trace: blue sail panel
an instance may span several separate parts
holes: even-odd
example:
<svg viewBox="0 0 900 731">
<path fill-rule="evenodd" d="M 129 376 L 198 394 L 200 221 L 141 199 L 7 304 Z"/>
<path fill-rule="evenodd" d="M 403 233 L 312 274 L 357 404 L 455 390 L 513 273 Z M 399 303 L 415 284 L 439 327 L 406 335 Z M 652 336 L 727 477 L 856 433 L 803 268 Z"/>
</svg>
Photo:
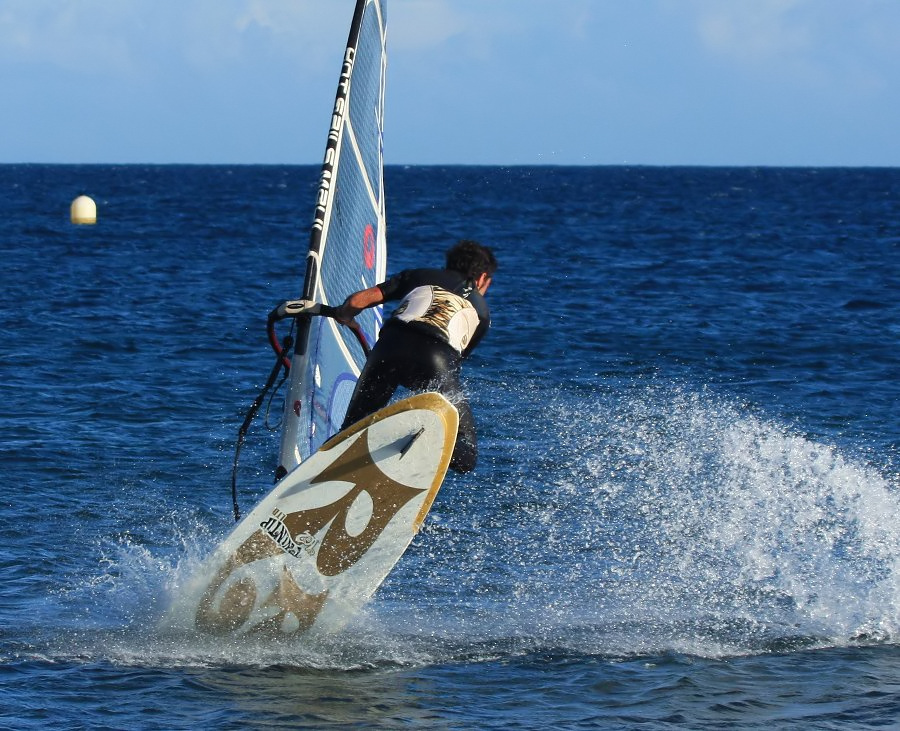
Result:
<svg viewBox="0 0 900 731">
<path fill-rule="evenodd" d="M 327 143 L 311 232 L 303 297 L 336 306 L 352 293 L 372 286 L 386 278 L 386 248 L 382 142 L 384 113 L 386 0 L 358 0 L 342 65 Z M 286 402 L 279 464 L 289 471 L 305 459 L 340 428 L 355 383 L 366 357 L 354 334 L 333 320 L 321 317 L 300 319 Z M 357 319 L 370 345 L 376 341 L 382 322 L 382 310 L 378 307 L 365 310 Z"/>
</svg>

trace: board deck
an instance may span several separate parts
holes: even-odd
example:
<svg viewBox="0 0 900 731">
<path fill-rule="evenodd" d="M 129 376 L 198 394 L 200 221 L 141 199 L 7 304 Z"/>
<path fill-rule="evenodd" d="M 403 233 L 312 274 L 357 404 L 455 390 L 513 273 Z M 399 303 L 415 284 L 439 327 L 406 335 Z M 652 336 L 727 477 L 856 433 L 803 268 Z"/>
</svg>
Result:
<svg viewBox="0 0 900 731">
<path fill-rule="evenodd" d="M 209 634 L 256 633 L 290 635 L 339 629 L 372 595 L 410 543 L 423 522 L 444 479 L 456 439 L 459 418 L 455 407 L 440 394 L 426 392 L 392 404 L 333 437 L 308 459 L 283 478 L 219 546 L 184 592 L 181 610 L 193 615 L 193 626 Z"/>
</svg>

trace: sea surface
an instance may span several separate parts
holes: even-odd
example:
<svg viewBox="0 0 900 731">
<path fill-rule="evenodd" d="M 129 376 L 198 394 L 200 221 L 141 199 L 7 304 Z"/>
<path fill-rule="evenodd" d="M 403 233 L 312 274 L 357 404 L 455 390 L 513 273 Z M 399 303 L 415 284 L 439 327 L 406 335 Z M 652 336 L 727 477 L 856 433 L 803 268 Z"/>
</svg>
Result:
<svg viewBox="0 0 900 731">
<path fill-rule="evenodd" d="M 389 270 L 442 264 L 443 250 L 461 237 L 492 245 L 501 263 L 490 292 L 494 328 L 463 371 L 480 431 L 481 461 L 474 474 L 449 476 L 421 533 L 373 599 L 344 632 L 316 641 L 225 640 L 173 630 L 164 617 L 180 586 L 232 526 L 230 476 L 237 428 L 274 362 L 263 331 L 268 310 L 300 292 L 318 167 L 0 165 L 0 415 L 0 727 L 14 729 L 854 729 L 900 726 L 900 169 L 762 169 L 615 167 L 391 167 L 387 170 Z M 241 456 L 240 501 L 246 512 L 271 487 L 277 437 L 259 417 Z M 68 204 L 83 192 L 99 205 L 96 226 L 71 225 Z M 277 398 L 267 421 L 278 422 Z"/>
</svg>

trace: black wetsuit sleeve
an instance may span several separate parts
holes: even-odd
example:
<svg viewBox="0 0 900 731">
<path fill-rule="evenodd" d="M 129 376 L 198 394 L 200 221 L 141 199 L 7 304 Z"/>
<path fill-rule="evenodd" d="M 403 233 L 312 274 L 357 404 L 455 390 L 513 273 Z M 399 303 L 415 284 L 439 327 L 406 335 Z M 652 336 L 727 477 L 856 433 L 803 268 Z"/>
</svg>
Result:
<svg viewBox="0 0 900 731">
<path fill-rule="evenodd" d="M 409 290 L 407 287 L 407 282 L 409 278 L 410 271 L 403 271 L 390 277 L 382 283 L 377 284 L 383 295 L 385 301 L 393 301 L 402 298 Z"/>
</svg>

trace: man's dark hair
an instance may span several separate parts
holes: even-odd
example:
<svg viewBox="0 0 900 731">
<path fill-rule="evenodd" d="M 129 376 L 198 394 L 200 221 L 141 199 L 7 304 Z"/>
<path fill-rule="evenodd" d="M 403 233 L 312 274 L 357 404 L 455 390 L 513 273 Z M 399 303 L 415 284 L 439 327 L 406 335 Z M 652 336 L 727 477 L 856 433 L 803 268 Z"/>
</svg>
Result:
<svg viewBox="0 0 900 731">
<path fill-rule="evenodd" d="M 491 249 L 471 240 L 461 240 L 446 252 L 446 269 L 460 272 L 473 281 L 484 272 L 492 277 L 497 268 L 497 261 Z"/>
</svg>

